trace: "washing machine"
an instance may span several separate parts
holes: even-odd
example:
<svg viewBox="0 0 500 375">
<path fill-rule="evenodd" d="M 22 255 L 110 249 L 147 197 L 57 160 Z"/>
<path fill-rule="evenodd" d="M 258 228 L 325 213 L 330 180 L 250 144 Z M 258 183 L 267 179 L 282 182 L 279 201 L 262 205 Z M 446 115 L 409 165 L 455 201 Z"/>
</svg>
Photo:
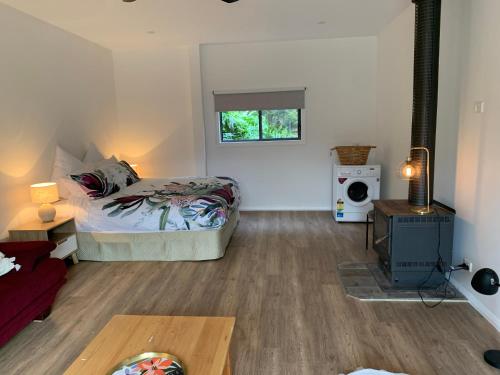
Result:
<svg viewBox="0 0 500 375">
<path fill-rule="evenodd" d="M 332 209 L 334 219 L 339 222 L 366 222 L 367 213 L 373 209 L 373 205 L 372 201 L 380 198 L 380 188 L 381 166 L 377 165 L 347 166 L 339 165 L 334 165 L 333 182 L 333 192 Z"/>
</svg>

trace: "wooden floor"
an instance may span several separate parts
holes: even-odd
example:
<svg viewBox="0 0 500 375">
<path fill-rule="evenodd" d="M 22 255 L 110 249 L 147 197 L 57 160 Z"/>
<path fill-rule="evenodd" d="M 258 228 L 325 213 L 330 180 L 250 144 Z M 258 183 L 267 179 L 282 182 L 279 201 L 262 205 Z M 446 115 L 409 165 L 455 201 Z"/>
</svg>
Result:
<svg viewBox="0 0 500 375">
<path fill-rule="evenodd" d="M 275 375 L 336 374 L 363 366 L 418 375 L 447 374 L 499 374 L 482 362 L 482 351 L 491 348 L 500 348 L 500 337 L 492 326 L 467 304 L 446 304 L 431 310 L 418 303 L 361 302 L 345 296 L 336 271 L 337 262 L 364 261 L 374 256 L 364 251 L 364 225 L 335 224 L 328 213 L 293 213 L 245 213 L 223 260 L 198 263 L 97 263 L 83 262 L 71 268 L 68 282 L 59 295 L 51 317 L 43 323 L 33 323 L 0 350 L 0 374 L 61 374 L 114 314 L 133 314 L 237 316 L 237 323 L 231 351 L 234 375 Z"/>
</svg>

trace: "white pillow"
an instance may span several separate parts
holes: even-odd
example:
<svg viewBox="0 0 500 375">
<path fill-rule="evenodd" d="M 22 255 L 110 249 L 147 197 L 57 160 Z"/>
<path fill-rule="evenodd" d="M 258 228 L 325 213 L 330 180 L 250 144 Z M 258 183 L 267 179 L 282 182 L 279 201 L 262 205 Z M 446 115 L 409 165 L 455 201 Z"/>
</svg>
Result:
<svg viewBox="0 0 500 375">
<path fill-rule="evenodd" d="M 389 372 L 382 370 L 365 369 L 362 369 L 358 370 L 349 374 L 350 375 L 408 375 L 406 374 L 399 374 Z"/>
<path fill-rule="evenodd" d="M 58 184 L 59 193 L 61 197 L 65 199 L 76 198 L 88 198 L 88 196 L 83 192 L 78 183 L 73 180 L 70 176 L 66 176 L 59 179 Z M 65 194 L 63 195 L 60 194 Z"/>
<path fill-rule="evenodd" d="M 51 180 L 52 181 L 58 184 L 60 198 L 69 198 L 72 194 L 72 190 L 70 185 L 75 183 L 68 177 L 71 172 L 82 169 L 85 167 L 84 163 L 69 153 L 58 146 L 57 145 L 56 152 Z M 75 188 L 79 190 L 78 184 Z"/>
<path fill-rule="evenodd" d="M 83 161 L 84 164 L 92 164 L 96 163 L 105 159 L 104 155 L 98 150 L 94 143 L 91 143 L 88 150 L 85 155 Z"/>
<path fill-rule="evenodd" d="M 120 162 L 118 160 L 114 155 L 108 159 L 104 159 L 92 164 L 85 165 L 85 166 L 88 170 L 89 168 L 93 170 L 103 168 L 111 165 L 115 165 L 115 164 Z"/>
</svg>

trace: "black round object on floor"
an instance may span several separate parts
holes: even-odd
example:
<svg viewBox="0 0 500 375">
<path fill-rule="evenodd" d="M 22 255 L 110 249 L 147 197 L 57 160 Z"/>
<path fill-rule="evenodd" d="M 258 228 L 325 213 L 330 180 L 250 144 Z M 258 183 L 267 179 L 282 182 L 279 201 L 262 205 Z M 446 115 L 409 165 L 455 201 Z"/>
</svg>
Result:
<svg viewBox="0 0 500 375">
<path fill-rule="evenodd" d="M 500 350 L 489 350 L 484 353 L 484 360 L 490 365 L 495 368 L 500 369 Z"/>
<path fill-rule="evenodd" d="M 497 273 L 493 270 L 488 268 L 483 268 L 476 272 L 472 279 L 471 284 L 474 290 L 484 295 L 493 295 L 497 293 L 500 285 L 499 281 L 499 277 Z M 500 350 L 489 350 L 484 353 L 484 360 L 491 366 L 495 368 L 500 369 Z"/>
<path fill-rule="evenodd" d="M 478 271 L 473 277 L 471 282 L 471 286 L 478 292 L 484 295 L 493 295 L 497 293 L 499 289 L 499 278 L 495 271 L 489 268 L 485 268 Z"/>
</svg>

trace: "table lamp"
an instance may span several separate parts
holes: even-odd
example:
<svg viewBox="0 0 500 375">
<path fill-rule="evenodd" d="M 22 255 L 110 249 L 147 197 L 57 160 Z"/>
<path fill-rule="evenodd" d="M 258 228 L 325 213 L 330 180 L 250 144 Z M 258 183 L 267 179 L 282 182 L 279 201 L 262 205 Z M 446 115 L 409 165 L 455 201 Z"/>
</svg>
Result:
<svg viewBox="0 0 500 375">
<path fill-rule="evenodd" d="M 412 147 L 410 151 L 416 150 L 425 151 L 427 155 L 426 162 L 426 170 L 425 172 L 427 196 L 427 205 L 422 207 L 413 207 L 412 211 L 420 215 L 425 215 L 433 213 L 434 211 L 430 204 L 430 152 L 428 148 L 424 147 Z M 416 178 L 420 178 L 421 174 L 421 169 L 416 167 L 410 155 L 400 166 L 400 177 L 406 180 L 410 180 Z"/>
<path fill-rule="evenodd" d="M 52 182 L 42 183 L 31 185 L 31 198 L 33 203 L 41 204 L 38 210 L 38 214 L 40 218 L 44 223 L 53 221 L 56 215 L 56 208 L 51 204 L 59 200 L 59 196 L 57 184 Z"/>
<path fill-rule="evenodd" d="M 478 271 L 477 272 L 472 279 L 471 284 L 474 290 L 484 295 L 493 295 L 497 293 L 500 285 L 498 276 L 494 270 L 487 268 L 485 268 Z M 484 360 L 490 365 L 495 368 L 500 369 L 500 350 L 489 350 L 484 353 Z"/>
</svg>

